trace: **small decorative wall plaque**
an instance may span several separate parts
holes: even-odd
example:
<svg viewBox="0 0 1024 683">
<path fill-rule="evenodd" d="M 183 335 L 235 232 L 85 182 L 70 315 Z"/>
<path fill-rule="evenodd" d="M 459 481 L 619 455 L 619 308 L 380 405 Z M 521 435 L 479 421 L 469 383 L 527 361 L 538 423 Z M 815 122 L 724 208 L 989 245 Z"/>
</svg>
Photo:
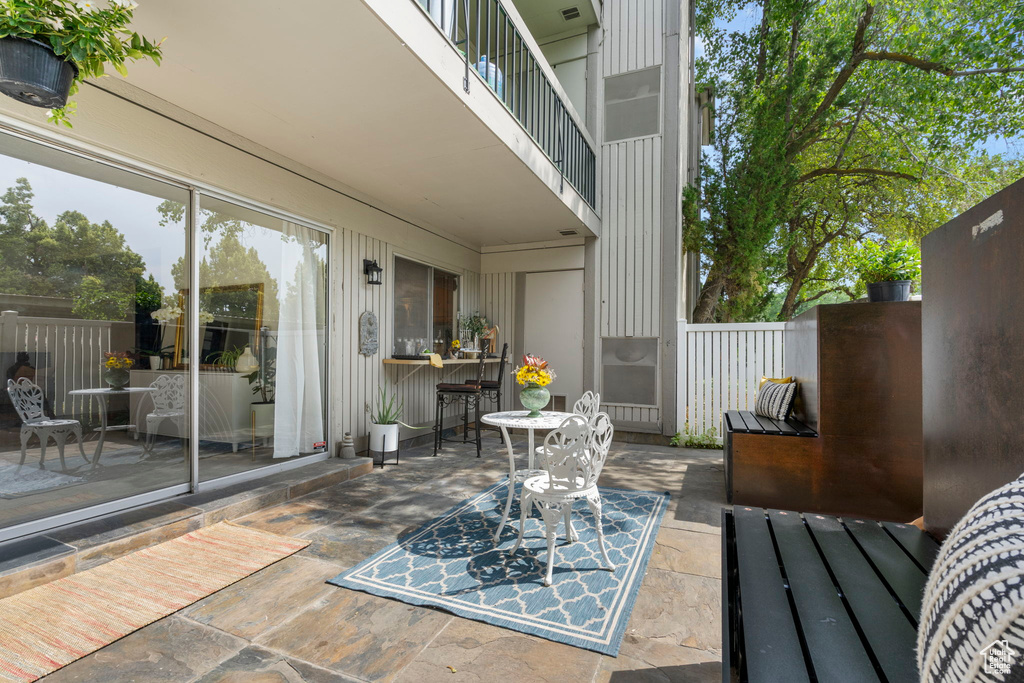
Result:
<svg viewBox="0 0 1024 683">
<path fill-rule="evenodd" d="M 366 311 L 359 317 L 359 353 L 365 356 L 370 356 L 376 354 L 379 348 L 378 337 L 378 320 L 376 315 L 370 311 Z"/>
</svg>

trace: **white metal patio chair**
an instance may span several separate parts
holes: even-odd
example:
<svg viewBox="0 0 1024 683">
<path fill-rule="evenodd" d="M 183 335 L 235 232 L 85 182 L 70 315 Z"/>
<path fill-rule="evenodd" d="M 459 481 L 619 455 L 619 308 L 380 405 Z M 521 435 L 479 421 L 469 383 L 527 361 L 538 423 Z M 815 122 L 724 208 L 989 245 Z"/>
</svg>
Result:
<svg viewBox="0 0 1024 683">
<path fill-rule="evenodd" d="M 592 391 L 587 390 L 575 403 L 572 412 L 577 415 L 581 415 L 590 423 L 597 415 L 600 408 L 600 394 Z"/>
<path fill-rule="evenodd" d="M 514 554 L 521 544 L 527 519 L 534 505 L 539 510 L 545 524 L 547 547 L 547 563 L 544 584 L 550 586 L 552 582 L 556 534 L 559 521 L 563 521 L 567 542 L 577 541 L 578 537 L 571 524 L 572 504 L 578 500 L 586 500 L 595 521 L 601 555 L 608 570 L 615 570 L 606 553 L 601 513 L 602 504 L 597 482 L 609 451 L 614 431 L 609 416 L 600 412 L 591 422 L 576 414 L 568 418 L 545 438 L 540 457 L 546 473 L 528 479 L 524 482 L 521 497 L 521 517 L 518 538 L 509 554 Z"/>
<path fill-rule="evenodd" d="M 179 438 L 184 438 L 185 374 L 169 374 L 160 376 L 150 385 L 154 390 L 151 395 L 154 406 L 154 410 L 146 415 L 146 436 L 145 449 L 147 453 L 152 451 L 155 441 L 156 432 L 161 423 L 169 419 L 175 424 Z"/>
<path fill-rule="evenodd" d="M 68 436 L 74 434 L 77 438 L 78 447 L 84 460 L 90 462 L 84 451 L 82 440 L 82 428 L 79 420 L 67 419 L 52 419 L 43 413 L 43 392 L 41 388 L 25 376 L 16 381 L 8 380 L 7 391 L 22 422 L 20 433 L 21 447 L 21 456 L 17 472 L 21 469 L 26 458 L 28 442 L 32 435 L 36 435 L 40 443 L 40 456 L 39 467 L 44 468 L 47 444 L 50 438 L 57 444 L 62 470 L 67 470 L 64 455 L 64 445 Z"/>
</svg>

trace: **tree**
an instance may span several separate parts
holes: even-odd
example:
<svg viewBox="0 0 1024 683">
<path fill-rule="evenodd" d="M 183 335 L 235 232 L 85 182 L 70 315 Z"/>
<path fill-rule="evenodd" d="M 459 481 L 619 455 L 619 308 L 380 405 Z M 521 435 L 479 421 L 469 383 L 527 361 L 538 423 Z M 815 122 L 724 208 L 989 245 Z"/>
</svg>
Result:
<svg viewBox="0 0 1024 683">
<path fill-rule="evenodd" d="M 67 298 L 73 301 L 72 312 L 85 318 L 124 321 L 134 314 L 137 289 L 159 287 L 155 281 L 148 284 L 143 279 L 145 264 L 141 256 L 128 247 L 123 234 L 106 221 L 96 225 L 80 212 L 71 210 L 60 213 L 52 227 L 34 213 L 32 188 L 27 178 L 18 178 L 0 199 L 0 291 L 10 294 L 40 295 Z"/>
<path fill-rule="evenodd" d="M 938 204 L 948 210 L 961 190 L 949 186 L 959 170 L 976 162 L 978 144 L 991 136 L 1016 137 L 1024 127 L 1024 101 L 1021 97 L 1024 24 L 1019 10 L 996 0 L 959 4 L 948 0 L 898 1 L 877 6 L 851 0 L 740 3 L 729 0 L 701 0 L 697 26 L 707 54 L 698 61 L 698 79 L 714 87 L 719 101 L 715 147 L 707 158 L 701 192 L 688 191 L 684 208 L 686 245 L 701 251 L 706 275 L 694 315 L 696 322 L 761 316 L 781 286 L 786 290 L 785 315 L 830 288 L 819 288 L 805 296 L 799 292 L 822 279 L 820 259 L 834 257 L 844 245 L 863 236 L 865 230 L 902 229 L 897 218 L 906 217 L 926 188 L 946 191 Z M 748 30 L 728 31 L 712 19 L 752 7 L 758 11 L 759 22 Z M 922 230 L 932 229 L 953 214 L 935 212 Z"/>
</svg>

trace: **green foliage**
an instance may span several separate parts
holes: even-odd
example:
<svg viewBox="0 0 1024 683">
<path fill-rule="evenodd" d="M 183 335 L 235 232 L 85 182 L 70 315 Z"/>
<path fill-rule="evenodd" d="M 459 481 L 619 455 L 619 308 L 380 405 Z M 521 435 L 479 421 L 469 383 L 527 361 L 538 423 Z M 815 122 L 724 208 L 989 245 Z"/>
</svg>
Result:
<svg viewBox="0 0 1024 683">
<path fill-rule="evenodd" d="M 95 0 L 3 0 L 0 4 L 3 9 L 0 19 L 0 39 L 9 36 L 26 39 L 34 39 L 48 44 L 57 55 L 75 64 L 78 72 L 71 86 L 70 95 L 77 93 L 79 84 L 86 79 L 104 77 L 107 64 L 123 76 L 127 76 L 126 62 L 149 58 L 159 66 L 161 58 L 160 42 L 156 43 L 130 29 L 134 8 L 138 5 L 132 0 L 109 0 L 102 9 Z M 64 108 L 51 110 L 48 118 L 54 123 L 72 127 L 69 117 L 76 105 L 70 101 Z"/>
<path fill-rule="evenodd" d="M 918 247 L 906 240 L 893 241 L 883 245 L 869 239 L 863 243 L 859 251 L 854 257 L 854 261 L 863 281 L 867 283 L 874 283 L 917 279 L 920 274 L 921 253 Z"/>
<path fill-rule="evenodd" d="M 683 432 L 677 432 L 670 438 L 670 446 L 675 447 L 680 447 L 704 449 L 719 449 L 722 447 L 717 438 L 717 430 L 713 428 L 709 428 L 701 433 L 692 429 L 688 423 L 684 427 Z"/>
<path fill-rule="evenodd" d="M 877 5 L 854 0 L 803 0 L 793 3 L 698 0 L 696 30 L 706 49 L 696 63 L 698 84 L 715 90 L 716 137 L 703 158 L 701 187 L 688 189 L 683 198 L 684 245 L 702 254 L 703 287 L 693 321 L 762 319 L 775 304 L 784 320 L 815 300 L 856 295 L 860 285 L 850 255 L 863 240 L 909 239 L 917 244 L 926 233 L 1020 176 L 1024 166 L 1020 160 L 989 156 L 978 148 L 991 137 L 1014 139 L 1024 133 L 1024 12 L 1000 0 L 961 3 L 950 0 L 899 0 Z M 730 21 L 742 13 L 754 17 L 752 23 Z"/>
<path fill-rule="evenodd" d="M 386 388 L 382 386 L 379 389 L 379 393 L 374 412 L 371 416 L 372 423 L 382 425 L 399 424 L 404 408 L 404 400 L 396 404 L 397 398 L 397 391 L 389 395 Z"/>
<path fill-rule="evenodd" d="M 235 347 L 231 349 L 226 349 L 210 355 L 208 362 L 234 369 L 237 364 L 238 359 L 244 352 L 243 348 Z"/>
<path fill-rule="evenodd" d="M 474 337 L 479 337 L 489 329 L 490 325 L 487 319 L 479 314 L 479 311 L 471 315 L 464 315 L 460 314 L 458 317 L 458 322 L 460 329 L 465 329 Z"/>
<path fill-rule="evenodd" d="M 123 321 L 133 317 L 140 300 L 148 306 L 159 303 L 161 288 L 152 277 L 144 279 L 145 264 L 141 256 L 127 246 L 124 235 L 108 222 L 94 224 L 79 211 L 63 211 L 51 226 L 34 213 L 32 187 L 27 179 L 19 178 L 0 198 L 0 291 L 11 294 L 59 297 L 72 300 L 72 313 L 86 319 Z"/>
</svg>

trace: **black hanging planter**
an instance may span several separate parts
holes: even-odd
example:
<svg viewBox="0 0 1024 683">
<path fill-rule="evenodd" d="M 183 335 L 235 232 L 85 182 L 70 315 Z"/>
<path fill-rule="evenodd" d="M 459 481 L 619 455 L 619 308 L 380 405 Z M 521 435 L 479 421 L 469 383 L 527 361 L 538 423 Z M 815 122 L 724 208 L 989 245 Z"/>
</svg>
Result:
<svg viewBox="0 0 1024 683">
<path fill-rule="evenodd" d="M 908 301 L 911 293 L 911 280 L 901 280 L 873 283 L 868 283 L 867 288 L 868 298 L 870 302 L 887 302 Z"/>
<path fill-rule="evenodd" d="M 48 44 L 36 40 L 7 37 L 0 39 L 0 92 L 26 104 L 51 109 L 62 107 L 66 104 L 71 84 L 79 71 L 74 64 L 56 55 Z"/>
</svg>

